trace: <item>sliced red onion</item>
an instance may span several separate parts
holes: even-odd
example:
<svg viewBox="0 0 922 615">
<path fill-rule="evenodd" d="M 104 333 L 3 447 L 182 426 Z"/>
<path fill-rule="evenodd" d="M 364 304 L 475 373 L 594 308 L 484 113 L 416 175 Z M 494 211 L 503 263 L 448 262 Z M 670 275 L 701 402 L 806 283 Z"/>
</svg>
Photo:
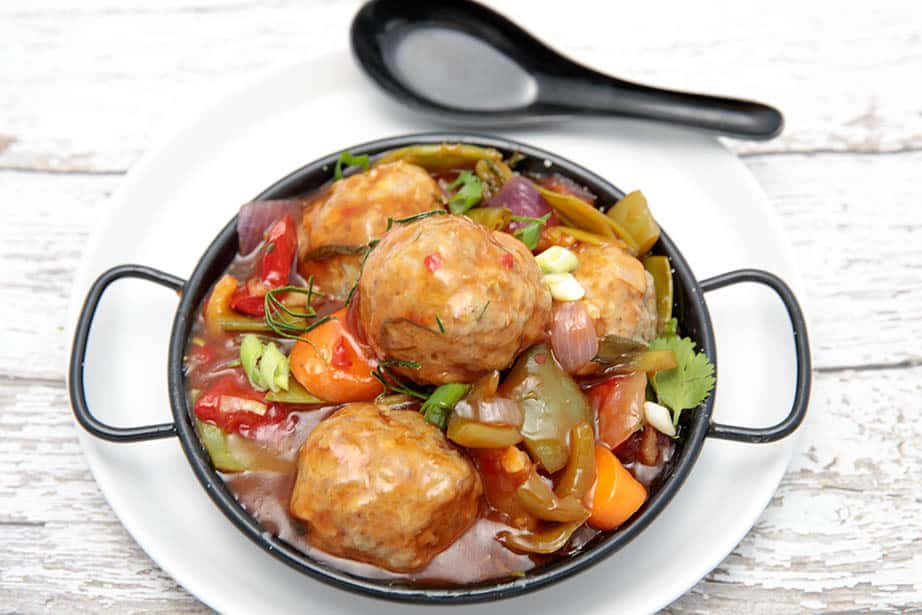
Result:
<svg viewBox="0 0 922 615">
<path fill-rule="evenodd" d="M 504 207 L 512 211 L 512 215 L 533 218 L 539 218 L 552 211 L 550 207 L 531 181 L 524 177 L 516 175 L 507 180 L 501 190 L 485 203 L 485 207 Z M 559 224 L 556 215 L 552 213 L 546 225 L 551 226 Z M 515 221 L 509 224 L 509 229 L 514 230 L 528 223 Z"/>
<path fill-rule="evenodd" d="M 264 239 L 264 235 L 270 226 L 286 214 L 291 214 L 294 219 L 298 219 L 302 201 L 298 199 L 282 199 L 278 200 L 252 201 L 241 206 L 237 220 L 238 244 L 238 250 L 241 255 L 246 255 L 253 251 Z"/>
<path fill-rule="evenodd" d="M 589 363 L 597 355 L 599 344 L 594 324 L 581 301 L 555 303 L 553 322 L 551 328 L 551 343 L 554 354 L 563 369 L 568 373 L 574 373 Z"/>
</svg>

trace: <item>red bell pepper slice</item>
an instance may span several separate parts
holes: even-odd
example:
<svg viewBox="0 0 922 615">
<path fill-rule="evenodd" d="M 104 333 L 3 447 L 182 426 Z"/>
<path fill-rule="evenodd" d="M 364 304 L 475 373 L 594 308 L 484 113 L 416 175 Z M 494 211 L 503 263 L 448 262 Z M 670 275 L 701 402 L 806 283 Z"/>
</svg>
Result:
<svg viewBox="0 0 922 615">
<path fill-rule="evenodd" d="M 297 247 L 297 233 L 294 221 L 290 215 L 286 215 L 272 226 L 267 236 L 258 267 L 258 278 L 254 276 L 245 284 L 240 286 L 233 294 L 230 303 L 233 309 L 244 314 L 259 317 L 264 316 L 264 295 L 270 290 L 288 284 L 292 264 Z"/>
</svg>

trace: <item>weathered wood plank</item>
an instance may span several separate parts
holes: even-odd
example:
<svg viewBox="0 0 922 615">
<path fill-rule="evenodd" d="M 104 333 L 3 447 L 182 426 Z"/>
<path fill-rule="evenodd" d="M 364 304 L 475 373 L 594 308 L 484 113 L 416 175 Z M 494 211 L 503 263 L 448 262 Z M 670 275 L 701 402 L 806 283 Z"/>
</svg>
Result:
<svg viewBox="0 0 922 615">
<path fill-rule="evenodd" d="M 6 92 L 0 111 L 0 168 L 35 168 L 65 170 L 125 170 L 146 150 L 167 121 L 209 92 L 219 91 L 280 62 L 345 45 L 348 24 L 359 2 L 347 0 L 311 4 L 290 0 L 270 4 L 232 2 L 225 0 L 147 4 L 95 0 L 81 3 L 77 10 L 68 2 L 6 3 L 0 8 L 0 40 L 4 40 L 4 69 L 0 74 L 0 91 Z M 918 99 L 906 93 L 922 71 L 919 4 L 911 0 L 878 4 L 861 11 L 842 11 L 827 3 L 782 2 L 758 7 L 727 0 L 710 4 L 707 11 L 690 2 L 671 5 L 666 15 L 657 4 L 635 3 L 627 10 L 614 6 L 608 16 L 594 0 L 576 0 L 567 4 L 567 19 L 560 19 L 560 7 L 513 0 L 500 0 L 491 4 L 571 56 L 626 78 L 664 86 L 763 99 L 785 111 L 788 125 L 782 138 L 763 144 L 734 143 L 741 152 L 910 151 L 922 150 L 922 116 Z"/>
<path fill-rule="evenodd" d="M 811 413 L 789 473 L 759 523 L 724 563 L 669 609 L 677 613 L 710 611 L 799 612 L 803 610 L 922 609 L 922 501 L 916 492 L 922 473 L 918 415 L 922 356 L 913 343 L 922 336 L 922 252 L 916 240 L 922 221 L 916 177 L 922 161 L 922 103 L 910 92 L 922 71 L 922 5 L 904 0 L 847 11 L 837 4 L 781 2 L 759 7 L 723 0 L 703 11 L 695 4 L 635 4 L 607 17 L 593 0 L 570 1 L 564 20 L 558 7 L 512 0 L 490 3 L 569 55 L 630 79 L 661 85 L 764 99 L 784 109 L 788 122 L 783 138 L 764 144 L 731 143 L 767 191 L 804 271 L 818 373 Z M 229 0 L 147 2 L 20 0 L 0 4 L 0 207 L 5 219 L 0 228 L 0 322 L 4 322 L 0 361 L 0 606 L 19 612 L 203 612 L 207 610 L 150 561 L 119 524 L 90 476 L 75 436 L 63 384 L 66 340 L 63 327 L 71 281 L 83 246 L 124 171 L 194 102 L 246 79 L 275 64 L 342 45 L 357 0 L 256 2 Z"/>
</svg>

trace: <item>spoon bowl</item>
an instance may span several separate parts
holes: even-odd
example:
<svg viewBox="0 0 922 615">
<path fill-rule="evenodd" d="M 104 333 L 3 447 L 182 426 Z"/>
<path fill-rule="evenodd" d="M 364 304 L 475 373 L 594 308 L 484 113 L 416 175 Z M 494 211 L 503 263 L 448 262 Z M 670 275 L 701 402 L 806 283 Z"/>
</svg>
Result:
<svg viewBox="0 0 922 615">
<path fill-rule="evenodd" d="M 405 105 L 436 118 L 466 125 L 499 126 L 540 122 L 584 115 L 631 117 L 671 123 L 743 139 L 766 140 L 782 132 L 783 117 L 777 109 L 757 102 L 673 91 L 637 84 L 600 73 L 566 58 L 505 17 L 471 0 L 450 0 L 434 3 L 411 0 L 371 0 L 360 9 L 353 21 L 350 34 L 352 49 L 359 64 L 379 87 Z"/>
</svg>

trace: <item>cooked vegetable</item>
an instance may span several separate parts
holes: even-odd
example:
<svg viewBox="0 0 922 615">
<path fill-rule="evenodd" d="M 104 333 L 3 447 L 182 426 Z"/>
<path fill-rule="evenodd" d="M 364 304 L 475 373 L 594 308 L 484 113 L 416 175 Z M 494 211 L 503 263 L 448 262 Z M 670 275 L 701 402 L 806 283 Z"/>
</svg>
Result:
<svg viewBox="0 0 922 615">
<path fill-rule="evenodd" d="M 578 198 L 573 196 L 561 194 L 539 187 L 538 189 L 540 193 L 567 226 L 575 227 L 603 237 L 617 238 L 624 242 L 630 254 L 638 254 L 638 247 L 632 236 L 613 219 L 605 215 L 593 206 Z"/>
<path fill-rule="evenodd" d="M 525 419 L 521 429 L 527 451 L 551 474 L 565 467 L 569 456 L 569 433 L 573 426 L 582 421 L 592 421 L 591 409 L 577 384 L 560 368 L 547 346 L 542 344 L 535 346 L 521 354 L 499 389 L 499 395 L 520 401 Z"/>
<path fill-rule="evenodd" d="M 343 176 L 343 169 L 349 167 L 360 166 L 364 172 L 369 169 L 369 157 L 367 154 L 357 155 L 353 155 L 347 151 L 343 151 L 340 155 L 335 165 L 334 172 L 334 180 L 340 180 Z"/>
<path fill-rule="evenodd" d="M 573 374 L 592 362 L 598 351 L 599 343 L 594 324 L 583 303 L 578 301 L 569 301 L 554 303 L 554 313 L 550 331 L 550 340 L 555 356 L 563 369 L 568 373 Z"/>
<path fill-rule="evenodd" d="M 475 172 L 482 182 L 484 189 L 484 199 L 489 199 L 500 192 L 505 182 L 513 176 L 512 170 L 502 161 L 498 161 L 483 159 L 475 163 Z"/>
<path fill-rule="evenodd" d="M 502 154 L 494 149 L 465 144 L 444 144 L 428 144 L 408 146 L 388 152 L 375 161 L 375 165 L 400 160 L 420 166 L 430 171 L 441 171 L 469 167 L 481 160 L 497 162 L 502 162 Z"/>
<path fill-rule="evenodd" d="M 286 414 L 273 405 L 267 404 L 262 394 L 248 386 L 242 374 L 230 373 L 215 379 L 194 403 L 194 413 L 197 418 L 216 424 L 226 432 L 237 432 L 259 426 L 278 422 L 285 419 Z"/>
<path fill-rule="evenodd" d="M 630 238 L 629 243 L 633 245 L 635 254 L 645 254 L 650 250 L 659 238 L 660 230 L 649 209 L 646 198 L 640 191 L 634 191 L 628 194 L 609 209 L 606 215 L 628 234 Z"/>
<path fill-rule="evenodd" d="M 668 257 L 664 256 L 648 256 L 643 260 L 644 267 L 653 277 L 656 294 L 657 316 L 657 331 L 662 332 L 664 324 L 671 319 L 674 299 L 674 291 L 671 267 Z"/>
<path fill-rule="evenodd" d="M 470 385 L 453 383 L 438 386 L 424 402 L 420 410 L 423 414 L 426 421 L 435 425 L 445 431 L 448 421 L 448 417 L 455 405 L 470 389 Z"/>
<path fill-rule="evenodd" d="M 262 378 L 262 375 L 257 366 L 259 358 L 262 355 L 264 346 L 255 335 L 245 335 L 241 341 L 240 350 L 240 360 L 251 386 L 256 389 L 262 391 L 266 390 L 268 386 Z"/>
<path fill-rule="evenodd" d="M 263 381 L 271 391 L 276 392 L 282 390 L 287 390 L 289 386 L 289 363 L 288 359 L 278 348 L 274 342 L 270 342 L 264 346 L 262 355 L 259 360 L 259 369 Z"/>
<path fill-rule="evenodd" d="M 483 194 L 481 180 L 469 171 L 462 171 L 454 181 L 446 186 L 450 190 L 459 189 L 449 200 L 449 209 L 454 214 L 463 214 L 480 202 Z"/>
<path fill-rule="evenodd" d="M 544 275 L 544 280 L 548 287 L 553 298 L 558 301 L 577 301 L 581 299 L 585 296 L 585 290 L 572 273 L 552 273 Z"/>
<path fill-rule="evenodd" d="M 196 419 L 196 430 L 216 469 L 223 472 L 237 472 L 247 469 L 245 465 L 235 457 L 228 447 L 227 435 L 219 426 Z"/>
<path fill-rule="evenodd" d="M 588 511 L 576 495 L 570 494 L 560 497 L 552 490 L 547 481 L 537 473 L 533 466 L 531 471 L 525 481 L 516 489 L 516 498 L 526 511 L 535 517 L 546 521 L 565 522 L 580 521 L 585 520 Z"/>
<path fill-rule="evenodd" d="M 596 361 L 605 364 L 607 372 L 624 374 L 636 372 L 656 372 L 673 369 L 677 364 L 675 354 L 670 350 L 646 350 L 626 354 L 610 363 L 596 359 Z"/>
<path fill-rule="evenodd" d="M 268 232 L 258 268 L 258 276 L 254 276 L 236 290 L 231 298 L 231 307 L 238 312 L 252 316 L 264 316 L 264 296 L 268 290 L 284 286 L 288 283 L 295 253 L 297 249 L 297 232 L 292 217 L 286 214 Z"/>
<path fill-rule="evenodd" d="M 219 321 L 219 326 L 223 331 L 237 333 L 241 332 L 248 333 L 264 333 L 273 331 L 266 323 L 264 319 L 258 319 L 234 315 Z"/>
<path fill-rule="evenodd" d="M 264 416 L 268 409 L 267 405 L 259 401 L 242 397 L 227 395 L 220 395 L 218 407 L 220 412 L 225 414 L 243 412 Z"/>
<path fill-rule="evenodd" d="M 466 212 L 465 214 L 474 221 L 490 229 L 495 231 L 504 229 L 512 221 L 512 212 L 506 208 L 500 207 L 477 207 Z"/>
<path fill-rule="evenodd" d="M 596 445 L 595 450 L 597 476 L 592 503 L 592 513 L 588 520 L 590 525 L 601 530 L 611 530 L 617 528 L 630 518 L 643 504 L 647 496 L 646 489 L 624 467 L 611 451 L 602 445 Z"/>
<path fill-rule="evenodd" d="M 455 405 L 453 415 L 463 418 L 488 424 L 513 427 L 517 430 L 522 426 L 523 416 L 519 403 L 514 400 L 497 395 L 500 378 L 499 370 L 492 370 L 474 383 L 467 394 Z"/>
<path fill-rule="evenodd" d="M 535 259 L 543 273 L 569 273 L 577 269 L 579 262 L 578 258 L 572 251 L 560 246 L 555 245 L 548 248 L 536 256 Z"/>
<path fill-rule="evenodd" d="M 651 350 L 670 350 L 674 353 L 677 366 L 673 369 L 658 371 L 651 381 L 659 403 L 668 407 L 673 412 L 673 424 L 677 426 L 682 411 L 697 406 L 705 400 L 715 385 L 714 367 L 703 352 L 695 353 L 695 343 L 690 339 L 673 335 L 658 337 L 650 343 Z"/>
<path fill-rule="evenodd" d="M 642 342 L 629 338 L 613 335 L 607 335 L 600 340 L 598 353 L 595 358 L 596 361 L 603 364 L 614 364 L 623 360 L 625 356 L 644 351 L 647 347 Z"/>
<path fill-rule="evenodd" d="M 536 177 L 535 182 L 545 188 L 561 194 L 571 195 L 591 204 L 597 199 L 596 195 L 584 187 L 578 184 L 571 179 L 556 172 L 551 174 L 543 175 Z"/>
<path fill-rule="evenodd" d="M 240 345 L 240 361 L 252 387 L 257 390 L 262 391 L 269 389 L 274 392 L 288 389 L 289 383 L 289 363 L 287 358 L 272 341 L 264 345 L 256 335 L 245 335 Z"/>
<path fill-rule="evenodd" d="M 301 385 L 312 394 L 333 403 L 370 400 L 382 392 L 382 385 L 371 374 L 373 367 L 366 351 L 356 340 L 352 332 L 347 326 L 347 308 L 342 308 L 331 315 L 329 319 L 302 336 L 295 344 L 289 356 L 291 372 Z"/>
<path fill-rule="evenodd" d="M 507 425 L 486 423 L 462 417 L 453 412 L 447 422 L 447 437 L 458 445 L 470 448 L 504 448 L 516 444 L 522 440 L 522 435 L 518 427 Z M 441 414 L 436 418 L 441 419 Z"/>
<path fill-rule="evenodd" d="M 253 201 L 246 204 L 241 207 L 237 217 L 238 251 L 240 255 L 249 255 L 265 238 L 265 232 L 272 224 L 281 219 L 287 214 L 293 215 L 299 211 L 303 203 L 300 199 L 283 199 L 281 200 Z"/>
<path fill-rule="evenodd" d="M 539 241 L 541 229 L 548 221 L 553 213 L 550 212 L 538 218 L 523 216 L 512 215 L 512 222 L 521 222 L 525 224 L 514 231 L 513 235 L 521 240 L 530 250 L 534 250 L 537 246 Z"/>
<path fill-rule="evenodd" d="M 640 372 L 625 376 L 615 377 L 592 388 L 589 392 L 589 399 L 598 417 L 599 439 L 612 449 L 616 448 L 643 426 L 643 403 L 645 399 L 647 379 L 645 373 Z"/>
<path fill-rule="evenodd" d="M 577 241 L 591 245 L 598 246 L 614 243 L 624 243 L 613 237 L 599 235 L 582 229 L 561 225 L 548 228 L 544 231 L 550 241 L 556 245 L 564 244 L 571 245 Z"/>
<path fill-rule="evenodd" d="M 581 527 L 585 519 L 559 524 L 540 531 L 530 532 L 513 532 L 503 531 L 496 536 L 506 546 L 513 550 L 525 553 L 550 554 L 560 550 L 565 546 L 574 532 Z"/>
<path fill-rule="evenodd" d="M 595 443 L 595 435 L 591 424 L 587 422 L 580 422 L 571 430 L 570 439 L 570 456 L 566 467 L 558 482 L 555 492 L 559 497 L 574 496 L 584 503 L 591 490 L 596 478 L 595 457 L 594 451 Z"/>
<path fill-rule="evenodd" d="M 672 421 L 672 417 L 670 411 L 663 406 L 650 401 L 645 401 L 643 406 L 646 423 L 665 435 L 672 437 L 676 436 L 677 432 L 676 428 Z"/>
<path fill-rule="evenodd" d="M 207 302 L 205 310 L 205 324 L 207 332 L 212 336 L 220 335 L 223 331 L 222 322 L 233 318 L 234 314 L 230 306 L 230 300 L 238 285 L 237 280 L 229 274 L 224 274 L 217 282 Z"/>
<path fill-rule="evenodd" d="M 548 203 L 543 199 L 533 183 L 522 176 L 514 175 L 503 184 L 501 190 L 495 194 L 485 203 L 485 207 L 500 207 L 508 209 L 516 216 L 529 219 L 510 224 L 510 230 L 515 231 L 534 221 L 530 219 L 539 219 L 552 213 Z M 550 225 L 557 224 L 555 219 Z"/>
<path fill-rule="evenodd" d="M 308 391 L 296 380 L 290 380 L 288 386 L 288 390 L 270 391 L 265 396 L 266 401 L 298 405 L 316 405 L 328 403 L 325 401 L 315 396 Z"/>
</svg>

